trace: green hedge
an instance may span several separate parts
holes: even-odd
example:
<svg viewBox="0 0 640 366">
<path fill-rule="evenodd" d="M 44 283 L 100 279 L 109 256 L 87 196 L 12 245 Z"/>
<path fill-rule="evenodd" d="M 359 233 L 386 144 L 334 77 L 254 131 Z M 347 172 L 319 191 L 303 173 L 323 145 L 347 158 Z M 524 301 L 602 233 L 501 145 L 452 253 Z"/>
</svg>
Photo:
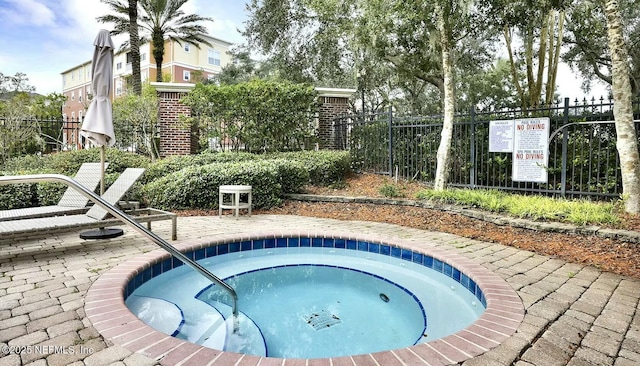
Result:
<svg viewBox="0 0 640 366">
<path fill-rule="evenodd" d="M 47 155 L 48 160 L 46 167 L 61 174 L 73 176 L 82 164 L 88 162 L 100 162 L 100 148 L 87 149 L 65 152 L 55 154 Z M 107 148 L 105 151 L 105 160 L 109 165 L 106 171 L 108 173 L 122 173 L 127 167 L 147 168 L 150 163 L 150 159 L 144 156 L 138 154 L 122 151 L 112 148 Z"/>
<path fill-rule="evenodd" d="M 33 206 L 37 201 L 36 184 L 9 184 L 7 185 L 0 185 L 0 209 L 6 210 Z M 12 175 L 12 174 L 4 172 L 0 175 Z"/>
<path fill-rule="evenodd" d="M 7 160 L 2 166 L 2 170 L 16 174 L 26 174 L 22 171 L 54 173 L 70 176 L 74 175 L 82 164 L 88 162 L 100 162 L 100 148 L 89 149 L 69 151 L 40 156 L 36 155 L 30 155 Z M 150 163 L 150 159 L 141 155 L 110 148 L 105 149 L 105 160 L 110 163 L 107 172 L 119 173 L 123 171 L 128 167 L 137 167 L 146 168 Z"/>
<path fill-rule="evenodd" d="M 143 189 L 143 194 L 148 205 L 166 210 L 187 209 L 213 209 L 218 207 L 218 186 L 223 185 L 252 185 L 253 208 L 270 208 L 280 204 L 281 185 L 278 170 L 275 164 L 249 161 L 241 163 L 214 163 L 209 165 L 189 167 L 170 174 L 145 185 Z"/>
<path fill-rule="evenodd" d="M 9 172 L 18 172 L 26 170 L 42 170 L 46 168 L 46 163 L 47 159 L 42 156 L 33 154 L 7 159 L 2 165 L 2 170 Z"/>
<path fill-rule="evenodd" d="M 271 166 L 278 172 L 278 180 L 281 186 L 281 194 L 294 193 L 300 193 L 305 185 L 309 182 L 309 173 L 305 165 L 301 161 L 282 159 L 270 159 L 259 161 L 260 164 Z"/>
<path fill-rule="evenodd" d="M 191 108 L 191 116 L 187 120 L 200 128 L 201 136 L 207 138 L 215 137 L 230 143 L 233 150 L 238 151 L 241 147 L 246 151 L 260 153 L 267 151 L 298 151 L 313 145 L 315 141 L 313 126 L 318 106 L 316 90 L 309 84 L 297 84 L 282 80 L 268 80 L 254 79 L 248 82 L 230 85 L 199 84 L 180 101 Z"/>
<path fill-rule="evenodd" d="M 145 174 L 143 182 L 147 183 L 168 175 L 169 174 L 191 166 L 200 166 L 216 162 L 236 162 L 279 159 L 293 163 L 301 163 L 308 172 L 308 181 L 303 184 L 326 185 L 342 180 L 350 171 L 350 157 L 348 152 L 340 151 L 301 151 L 297 152 L 287 152 L 262 155 L 246 153 L 225 152 L 217 153 L 213 152 L 187 156 L 172 156 L 155 162 L 149 165 Z M 285 192 L 296 192 L 300 189 L 285 189 Z"/>
<path fill-rule="evenodd" d="M 267 208 L 279 205 L 283 194 L 300 193 L 306 184 L 327 185 L 343 179 L 349 171 L 349 156 L 348 152 L 326 151 L 292 152 L 261 155 L 245 153 L 204 153 L 199 155 L 170 157 L 151 163 L 147 158 L 107 148 L 107 160 L 110 164 L 105 179 L 107 188 L 126 167 L 146 167 L 144 178 L 130 190 L 126 198 L 144 202 L 150 206 L 168 210 L 179 209 L 212 209 L 218 206 L 218 186 L 228 184 L 247 184 L 253 186 L 254 208 Z M 0 209 L 50 205 L 57 203 L 66 187 L 63 183 L 46 183 L 0 186 Z M 83 162 L 99 161 L 99 148 L 55 154 L 48 157 L 24 158 L 25 167 L 18 171 L 0 173 L 5 175 L 16 174 L 61 173 L 72 177 Z M 19 169 L 19 165 L 14 158 L 12 167 Z"/>
<path fill-rule="evenodd" d="M 270 154 L 271 157 L 299 161 L 305 166 L 309 173 L 309 183 L 315 185 L 328 185 L 344 179 L 351 169 L 351 165 L 349 152 L 345 151 L 302 151 L 300 152 L 287 152 Z"/>
<path fill-rule="evenodd" d="M 236 153 L 228 152 L 216 153 L 212 152 L 209 152 L 196 155 L 178 156 L 171 156 L 155 162 L 149 165 L 146 170 L 142 181 L 146 183 L 168 175 L 188 167 L 205 165 L 217 162 L 238 162 L 242 161 L 255 160 L 260 158 L 258 155 L 241 152 Z"/>
</svg>

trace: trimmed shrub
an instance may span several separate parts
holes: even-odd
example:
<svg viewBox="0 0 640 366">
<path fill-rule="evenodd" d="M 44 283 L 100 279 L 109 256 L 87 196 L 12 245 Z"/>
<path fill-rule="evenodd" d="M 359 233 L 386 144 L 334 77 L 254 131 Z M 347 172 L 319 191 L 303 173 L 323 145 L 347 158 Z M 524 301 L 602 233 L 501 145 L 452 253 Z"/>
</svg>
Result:
<svg viewBox="0 0 640 366">
<path fill-rule="evenodd" d="M 60 183 L 48 182 L 41 183 L 35 184 L 36 198 L 36 206 L 43 206 L 54 205 L 58 203 L 64 192 L 68 187 L 64 184 Z"/>
<path fill-rule="evenodd" d="M 268 208 L 278 205 L 283 194 L 300 192 L 307 183 L 326 185 L 342 180 L 349 171 L 349 153 L 333 151 L 314 151 L 281 153 L 262 155 L 226 152 L 222 153 L 206 153 L 190 156 L 173 156 L 149 164 L 148 158 L 107 148 L 107 160 L 110 164 L 105 177 L 105 186 L 109 186 L 126 167 L 146 167 L 145 175 L 128 193 L 126 199 L 145 202 L 150 206 L 167 209 L 207 209 L 218 208 L 218 186 L 226 184 L 248 184 L 253 186 L 254 208 Z M 0 209 L 50 205 L 57 203 L 67 186 L 60 183 L 47 183 L 0 186 Z M 20 169 L 19 174 L 57 173 L 73 176 L 82 163 L 99 161 L 99 148 L 61 153 L 48 156 L 23 159 L 28 167 L 38 167 L 33 170 Z M 12 159 L 12 164 L 17 164 L 17 159 Z M 16 174 L 11 171 L 4 174 Z"/>
<path fill-rule="evenodd" d="M 4 171 L 14 174 L 28 174 L 24 171 L 32 172 L 30 174 L 47 173 L 52 173 L 73 176 L 84 162 L 100 162 L 100 148 L 90 149 L 67 151 L 42 156 L 34 155 L 24 156 L 7 160 L 4 164 Z M 105 160 L 110 163 L 107 172 L 121 172 L 128 167 L 140 167 L 145 168 L 149 165 L 150 160 L 144 156 L 111 148 L 105 149 Z"/>
<path fill-rule="evenodd" d="M 281 187 L 281 194 L 296 193 L 300 193 L 305 185 L 309 182 L 309 173 L 305 165 L 299 161 L 283 159 L 271 159 L 262 161 L 263 164 L 273 165 L 278 173 L 278 177 Z"/>
<path fill-rule="evenodd" d="M 309 183 L 315 185 L 320 185 L 325 186 L 344 179 L 350 171 L 350 159 L 349 152 L 345 151 L 303 151 L 299 152 L 288 152 L 271 154 L 270 156 L 274 158 L 281 158 L 291 160 L 296 160 L 300 162 L 305 166 L 309 173 Z"/>
<path fill-rule="evenodd" d="M 45 166 L 52 171 L 62 174 L 73 176 L 84 162 L 100 162 L 100 148 L 92 148 L 88 149 L 71 151 L 47 155 L 48 160 Z M 150 163 L 150 159 L 141 155 L 112 148 L 107 148 L 105 151 L 105 159 L 109 164 L 106 172 L 120 173 L 129 167 L 146 168 Z"/>
<path fill-rule="evenodd" d="M 19 208 L 30 207 L 37 203 L 36 188 L 37 184 L 6 184 L 4 185 L 0 185 L 0 209 L 6 210 Z M 12 175 L 12 173 L 2 172 L 1 175 Z M 28 172 L 23 174 L 29 174 Z"/>
<path fill-rule="evenodd" d="M 143 194 L 148 205 L 166 210 L 183 209 L 214 209 L 218 207 L 219 192 L 217 188 L 221 185 L 252 185 L 253 207 L 258 208 L 267 208 L 274 207 L 280 204 L 281 187 L 278 172 L 274 164 L 267 164 L 260 162 L 247 161 L 240 163 L 215 163 L 207 165 L 189 167 L 173 173 L 149 183 L 143 187 Z"/>
<path fill-rule="evenodd" d="M 255 160 L 261 158 L 253 154 L 241 152 L 237 153 L 225 152 L 221 153 L 204 153 L 196 155 L 180 156 L 171 156 L 152 163 L 148 166 L 143 177 L 142 181 L 146 183 L 168 175 L 188 167 L 205 165 L 217 162 L 238 162 L 242 161 Z"/>
<path fill-rule="evenodd" d="M 254 79 L 248 82 L 230 85 L 199 84 L 180 101 L 191 108 L 191 116 L 185 120 L 201 128 L 201 137 L 208 138 L 216 137 L 229 143 L 232 150 L 238 151 L 242 148 L 246 151 L 260 153 L 268 151 L 294 151 L 301 150 L 314 144 L 313 124 L 318 106 L 316 90 L 309 84 L 297 84 L 282 80 L 268 80 Z"/>
<path fill-rule="evenodd" d="M 170 156 L 163 159 L 155 161 L 149 165 L 142 178 L 143 182 L 147 183 L 163 177 L 188 167 L 194 166 L 193 161 L 193 156 Z"/>
<path fill-rule="evenodd" d="M 46 159 L 42 156 L 34 154 L 31 154 L 18 157 L 14 157 L 6 160 L 2 165 L 2 170 L 8 172 L 15 172 L 19 174 L 25 174 L 19 172 L 27 170 L 31 171 L 42 170 L 46 168 Z"/>
</svg>

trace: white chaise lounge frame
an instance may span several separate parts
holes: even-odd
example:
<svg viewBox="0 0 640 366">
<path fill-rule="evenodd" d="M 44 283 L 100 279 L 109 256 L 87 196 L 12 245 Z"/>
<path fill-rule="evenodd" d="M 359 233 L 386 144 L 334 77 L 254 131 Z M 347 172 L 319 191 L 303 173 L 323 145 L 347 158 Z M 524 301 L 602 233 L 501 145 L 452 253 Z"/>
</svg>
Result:
<svg viewBox="0 0 640 366">
<path fill-rule="evenodd" d="M 94 205 L 87 212 L 83 214 L 49 217 L 31 218 L 18 220 L 0 221 L 0 236 L 3 240 L 28 237 L 41 237 L 52 232 L 101 227 L 113 225 L 121 225 L 122 221 L 115 219 L 108 219 L 109 212 L 99 205 Z M 111 205 L 116 205 L 144 172 L 143 168 L 127 168 L 101 197 Z M 145 208 L 128 212 L 133 220 L 140 222 L 146 222 L 149 230 L 152 221 L 172 220 L 172 240 L 177 240 L 177 215 L 173 213 L 151 208 Z"/>
<path fill-rule="evenodd" d="M 83 213 L 89 210 L 88 204 L 90 200 L 74 188 L 70 186 L 66 190 L 59 201 L 56 205 L 42 206 L 12 209 L 4 210 L 0 210 L 0 221 L 17 220 L 23 219 L 76 214 Z M 88 189 L 94 191 L 99 183 L 101 178 L 101 168 L 100 163 L 83 163 L 78 170 L 74 178 L 74 180 Z M 105 163 L 105 169 L 109 164 Z"/>
</svg>

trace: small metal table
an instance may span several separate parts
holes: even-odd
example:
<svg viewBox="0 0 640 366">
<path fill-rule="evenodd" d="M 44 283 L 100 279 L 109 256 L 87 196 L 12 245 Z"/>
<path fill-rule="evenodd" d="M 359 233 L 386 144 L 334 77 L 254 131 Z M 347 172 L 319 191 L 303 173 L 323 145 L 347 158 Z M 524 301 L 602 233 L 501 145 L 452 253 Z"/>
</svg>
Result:
<svg viewBox="0 0 640 366">
<path fill-rule="evenodd" d="M 222 209 L 230 209 L 235 210 L 234 215 L 237 219 L 240 209 L 248 209 L 248 215 L 251 216 L 252 196 L 252 187 L 249 185 L 223 185 L 219 187 L 219 217 L 222 217 Z M 241 194 L 247 194 L 248 198 L 247 202 L 241 202 L 240 198 Z M 231 195 L 231 201 L 225 201 L 225 195 Z"/>
</svg>

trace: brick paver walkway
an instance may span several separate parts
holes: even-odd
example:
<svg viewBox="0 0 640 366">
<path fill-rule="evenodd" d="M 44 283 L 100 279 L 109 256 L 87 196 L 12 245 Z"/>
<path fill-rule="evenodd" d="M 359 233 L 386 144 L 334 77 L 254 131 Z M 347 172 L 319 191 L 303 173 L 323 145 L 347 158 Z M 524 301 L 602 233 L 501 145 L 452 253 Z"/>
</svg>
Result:
<svg viewBox="0 0 640 366">
<path fill-rule="evenodd" d="M 436 246 L 451 249 L 474 260 L 503 277 L 517 292 L 523 301 L 526 309 L 524 320 L 516 333 L 501 345 L 478 357 L 466 361 L 463 365 L 635 365 L 640 364 L 640 318 L 637 311 L 640 297 L 640 280 L 602 272 L 596 268 L 574 264 L 501 245 L 481 242 L 448 234 L 430 232 L 387 224 L 364 222 L 350 222 L 302 217 L 269 215 L 256 215 L 237 219 L 210 217 L 178 218 L 178 233 L 180 241 L 232 233 L 263 232 L 279 227 L 288 230 L 307 228 L 315 230 L 351 231 L 363 234 L 397 237 L 410 241 L 429 242 Z M 104 272 L 120 263 L 158 247 L 130 229 L 125 229 L 125 235 L 115 239 L 91 242 L 80 239 L 77 232 L 52 236 L 47 239 L 0 243 L 0 365 L 153 365 L 161 362 L 107 343 L 91 325 L 84 313 L 84 295 L 91 284 Z M 170 224 L 163 222 L 154 225 L 154 231 L 167 240 L 170 236 Z M 354 356 L 355 363 L 377 365 L 373 360 Z"/>
</svg>

